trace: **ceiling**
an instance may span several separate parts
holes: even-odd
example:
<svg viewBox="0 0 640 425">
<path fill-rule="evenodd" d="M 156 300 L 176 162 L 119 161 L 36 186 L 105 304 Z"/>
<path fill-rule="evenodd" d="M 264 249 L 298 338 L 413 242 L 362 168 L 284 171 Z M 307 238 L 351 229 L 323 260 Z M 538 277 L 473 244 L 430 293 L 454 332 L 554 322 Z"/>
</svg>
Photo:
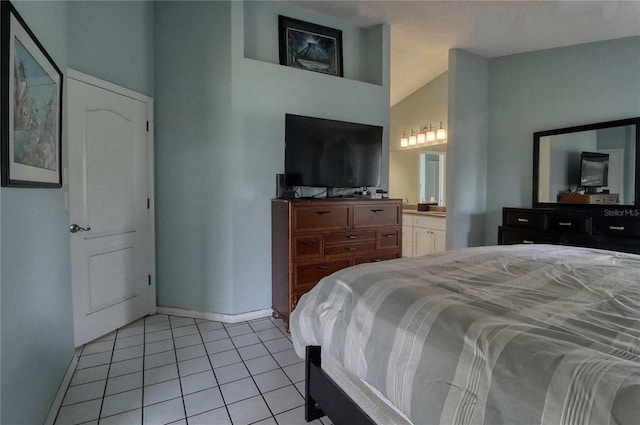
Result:
<svg viewBox="0 0 640 425">
<path fill-rule="evenodd" d="M 294 5 L 345 21 L 352 25 L 365 27 L 383 22 L 389 24 L 391 29 L 391 106 L 438 76 L 448 69 L 448 51 L 454 47 L 490 58 L 519 53 L 604 40 L 640 35 L 640 0 L 630 1 L 490 1 L 406 1 L 402 0 L 370 1 L 293 1 Z"/>
</svg>

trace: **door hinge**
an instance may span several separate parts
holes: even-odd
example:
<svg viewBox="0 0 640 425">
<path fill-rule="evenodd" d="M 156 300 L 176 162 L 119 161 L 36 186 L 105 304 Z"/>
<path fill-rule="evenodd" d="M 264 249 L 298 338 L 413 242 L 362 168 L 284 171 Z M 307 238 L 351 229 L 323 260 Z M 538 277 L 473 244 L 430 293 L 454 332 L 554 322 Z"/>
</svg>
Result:
<svg viewBox="0 0 640 425">
<path fill-rule="evenodd" d="M 150 209 L 150 198 L 147 198 L 147 209 Z"/>
<path fill-rule="evenodd" d="M 148 284 L 150 287 L 151 283 L 151 275 L 148 275 Z"/>
<path fill-rule="evenodd" d="M 147 121 L 146 124 L 146 131 L 149 132 L 149 121 Z"/>
</svg>

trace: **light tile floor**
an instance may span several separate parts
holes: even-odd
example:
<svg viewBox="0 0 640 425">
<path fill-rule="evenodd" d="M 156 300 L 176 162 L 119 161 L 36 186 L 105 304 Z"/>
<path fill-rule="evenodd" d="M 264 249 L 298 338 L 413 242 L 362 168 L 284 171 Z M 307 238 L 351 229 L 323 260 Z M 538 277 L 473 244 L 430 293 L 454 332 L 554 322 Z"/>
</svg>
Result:
<svg viewBox="0 0 640 425">
<path fill-rule="evenodd" d="M 268 318 L 233 324 L 165 315 L 154 315 L 139 320 L 84 346 L 79 361 L 56 418 L 56 425 L 89 424 L 114 425 L 159 424 L 220 425 L 228 424 L 239 425 L 304 425 L 304 364 L 293 350 L 289 335 L 284 330 L 284 322 Z M 311 423 L 315 425 L 331 425 L 329 419 L 325 417 Z"/>
</svg>

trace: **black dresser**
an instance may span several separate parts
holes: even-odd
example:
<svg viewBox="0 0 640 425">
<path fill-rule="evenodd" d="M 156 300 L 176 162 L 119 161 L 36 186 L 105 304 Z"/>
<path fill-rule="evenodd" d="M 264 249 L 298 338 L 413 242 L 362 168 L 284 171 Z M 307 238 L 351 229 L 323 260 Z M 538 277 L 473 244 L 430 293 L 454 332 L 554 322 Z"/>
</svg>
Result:
<svg viewBox="0 0 640 425">
<path fill-rule="evenodd" d="M 498 232 L 498 243 L 502 245 L 528 243 L 541 243 L 567 245 L 605 249 L 640 254 L 640 210 L 632 208 L 627 209 L 595 210 L 583 210 L 560 208 L 536 208 L 532 209 L 516 208 L 503 208 L 503 220 Z"/>
</svg>

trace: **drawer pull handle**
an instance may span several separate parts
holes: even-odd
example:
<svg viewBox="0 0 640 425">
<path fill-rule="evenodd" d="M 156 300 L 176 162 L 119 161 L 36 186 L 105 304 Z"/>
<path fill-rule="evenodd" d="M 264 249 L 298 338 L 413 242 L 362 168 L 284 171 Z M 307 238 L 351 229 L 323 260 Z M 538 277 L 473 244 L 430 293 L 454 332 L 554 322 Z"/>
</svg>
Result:
<svg viewBox="0 0 640 425">
<path fill-rule="evenodd" d="M 321 211 L 316 211 L 316 214 L 322 215 L 324 214 L 328 214 L 332 211 L 328 211 L 325 210 Z"/>
<path fill-rule="evenodd" d="M 352 251 L 352 252 L 357 250 L 357 248 L 355 247 L 345 247 L 344 249 L 348 251 Z"/>
<path fill-rule="evenodd" d="M 558 222 L 559 226 L 568 226 L 568 227 L 572 226 L 572 223 L 570 222 Z"/>
<path fill-rule="evenodd" d="M 609 226 L 609 228 L 610 230 L 623 231 L 625 230 L 625 227 L 623 226 Z"/>
<path fill-rule="evenodd" d="M 382 209 L 371 209 L 370 211 L 374 213 L 385 211 Z"/>
<path fill-rule="evenodd" d="M 301 241 L 302 246 L 303 245 L 305 245 L 309 246 L 314 244 L 316 242 L 313 240 L 305 240 Z"/>
<path fill-rule="evenodd" d="M 528 240 L 523 240 L 523 243 L 526 244 L 534 244 L 534 241 Z"/>
<path fill-rule="evenodd" d="M 529 219 L 523 218 L 518 218 L 517 220 L 518 222 L 527 223 L 529 222 Z"/>
<path fill-rule="evenodd" d="M 346 235 L 345 237 L 349 239 L 356 239 L 357 237 L 357 235 Z"/>
<path fill-rule="evenodd" d="M 385 238 L 391 238 L 395 236 L 395 234 L 387 234 L 383 235 Z"/>
<path fill-rule="evenodd" d="M 329 268 L 329 265 L 325 264 L 321 264 L 323 265 L 319 265 L 318 264 L 317 269 L 324 270 Z"/>
</svg>

